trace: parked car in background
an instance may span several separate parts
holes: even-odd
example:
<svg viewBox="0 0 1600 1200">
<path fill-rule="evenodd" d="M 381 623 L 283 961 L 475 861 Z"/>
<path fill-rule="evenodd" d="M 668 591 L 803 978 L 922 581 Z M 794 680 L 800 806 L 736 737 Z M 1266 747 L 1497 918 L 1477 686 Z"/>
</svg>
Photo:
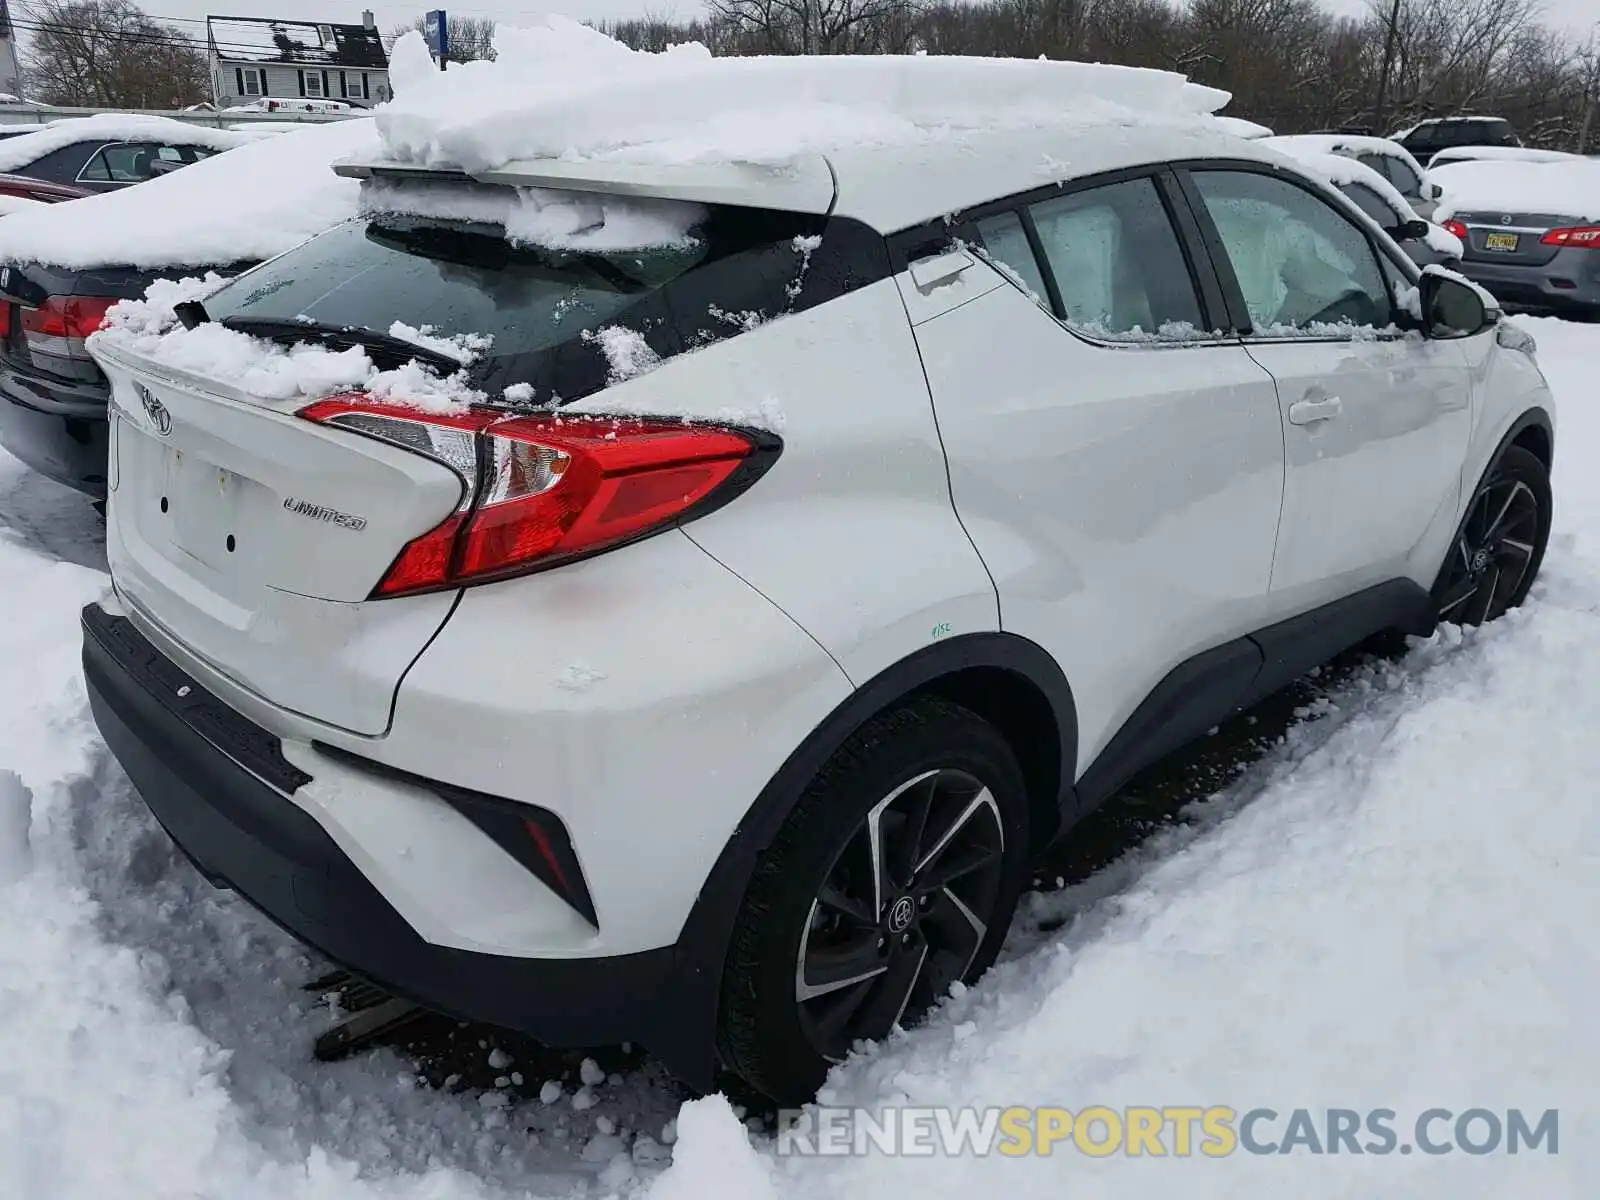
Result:
<svg viewBox="0 0 1600 1200">
<path fill-rule="evenodd" d="M 1440 151 L 1461 146 L 1492 146 L 1515 147 L 1522 143 L 1510 122 L 1499 116 L 1463 116 L 1429 119 L 1389 135 L 1391 140 L 1399 142 L 1420 162 L 1427 163 Z"/>
<path fill-rule="evenodd" d="M 1461 162 L 1430 171 L 1430 177 L 1445 193 L 1437 216 L 1465 244 L 1460 272 L 1490 291 L 1509 309 L 1593 318 L 1600 317 L 1600 162 L 1574 157 L 1564 162 Z"/>
<path fill-rule="evenodd" d="M 82 185 L 55 183 L 25 175 L 0 174 L 0 197 L 11 197 L 38 203 L 55 203 L 65 200 L 77 199 L 94 193 Z"/>
<path fill-rule="evenodd" d="M 1583 156 L 1557 151 L 1518 146 L 1460 146 L 1441 150 L 1426 162 L 1428 171 L 1457 162 L 1476 161 L 1531 162 L 1542 163 L 1572 161 L 1582 161 Z"/>
<path fill-rule="evenodd" d="M 1260 144 L 1283 150 L 1304 167 L 1327 180 L 1391 237 L 1416 265 L 1455 268 L 1464 251 L 1455 236 L 1440 226 L 1419 217 L 1409 203 L 1384 176 L 1353 157 L 1318 151 L 1319 138 L 1268 138 Z"/>
<path fill-rule="evenodd" d="M 161 170 L 158 163 L 184 167 L 251 140 L 234 131 L 208 128 L 160 117 L 124 114 L 104 114 L 54 121 L 33 131 L 0 142 L 0 173 L 16 174 L 101 192 L 117 190 L 153 179 Z"/>
<path fill-rule="evenodd" d="M 1387 181 L 1419 217 L 1431 218 L 1435 202 L 1425 194 L 1423 168 L 1408 150 L 1390 139 L 1345 133 L 1274 136 L 1267 143 L 1293 156 L 1332 154 L 1352 159 L 1371 169 Z"/>
<path fill-rule="evenodd" d="M 84 348 L 84 339 L 101 325 L 106 310 L 120 299 L 139 297 L 156 278 L 233 272 L 288 248 L 355 213 L 356 184 L 333 176 L 329 163 L 374 144 L 371 119 L 305 127 L 260 139 L 139 187 L 77 200 L 71 208 L 20 212 L 0 220 L 0 444 L 35 470 L 92 496 L 103 495 L 107 483 L 106 380 Z"/>
<path fill-rule="evenodd" d="M 225 113 L 270 113 L 355 114 L 365 110 L 362 105 L 343 100 L 290 97 L 267 97 L 239 105 L 229 106 L 221 111 Z"/>
</svg>

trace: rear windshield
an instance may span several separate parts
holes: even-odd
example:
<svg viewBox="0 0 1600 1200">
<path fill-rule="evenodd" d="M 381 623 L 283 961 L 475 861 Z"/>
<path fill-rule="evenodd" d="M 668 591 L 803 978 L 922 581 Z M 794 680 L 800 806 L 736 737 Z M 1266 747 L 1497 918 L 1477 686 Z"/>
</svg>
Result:
<svg viewBox="0 0 1600 1200">
<path fill-rule="evenodd" d="M 533 386 L 535 403 L 572 401 L 600 389 L 643 362 L 662 359 L 732 336 L 871 282 L 888 272 L 882 237 L 851 221 L 761 210 L 712 207 L 681 244 L 644 250 L 574 251 L 511 243 L 499 226 L 430 218 L 391 216 L 347 222 L 226 285 L 204 301 L 211 318 L 301 322 L 389 334 L 395 321 L 439 336 L 488 335 L 493 343 L 471 368 L 474 383 L 492 395 L 513 384 Z"/>
</svg>

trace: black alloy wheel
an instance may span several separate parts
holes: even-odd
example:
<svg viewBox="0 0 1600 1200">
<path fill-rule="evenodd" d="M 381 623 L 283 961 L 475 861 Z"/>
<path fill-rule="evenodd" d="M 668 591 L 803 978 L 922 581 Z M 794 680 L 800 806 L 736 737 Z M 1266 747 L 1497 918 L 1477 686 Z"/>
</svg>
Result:
<svg viewBox="0 0 1600 1200">
<path fill-rule="evenodd" d="M 794 991 L 803 1030 L 820 1055 L 839 1062 L 857 1041 L 883 1039 L 907 1014 L 925 1011 L 964 977 L 986 939 L 1000 891 L 1005 835 L 1000 811 L 989 789 L 966 771 L 935 768 L 903 782 L 872 807 L 835 862 L 812 902 L 797 957 Z"/>
<path fill-rule="evenodd" d="M 1474 493 L 1432 592 L 1439 620 L 1466 626 L 1491 622 L 1523 601 L 1537 574 L 1546 547 L 1550 524 L 1550 491 L 1547 470 L 1537 457 L 1518 445 L 1506 448 Z"/>
</svg>

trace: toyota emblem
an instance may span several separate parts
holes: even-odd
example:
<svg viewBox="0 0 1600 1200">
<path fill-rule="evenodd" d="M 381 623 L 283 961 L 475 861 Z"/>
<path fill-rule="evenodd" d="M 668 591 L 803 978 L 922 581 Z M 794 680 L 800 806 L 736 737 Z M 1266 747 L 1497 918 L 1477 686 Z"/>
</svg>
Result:
<svg viewBox="0 0 1600 1200">
<path fill-rule="evenodd" d="M 903 896 L 895 901 L 889 912 L 888 927 L 890 932 L 898 934 L 905 931 L 911 925 L 914 914 L 914 904 L 909 897 Z"/>
<path fill-rule="evenodd" d="M 169 435 L 172 427 L 172 419 L 170 413 L 161 401 L 142 384 L 134 383 L 134 389 L 153 428 L 161 436 Z"/>
</svg>

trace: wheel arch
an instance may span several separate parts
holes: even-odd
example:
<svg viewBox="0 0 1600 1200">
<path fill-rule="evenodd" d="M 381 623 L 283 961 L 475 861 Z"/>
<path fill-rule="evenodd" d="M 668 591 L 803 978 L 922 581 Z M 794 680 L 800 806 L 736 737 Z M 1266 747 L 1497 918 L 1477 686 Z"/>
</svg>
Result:
<svg viewBox="0 0 1600 1200">
<path fill-rule="evenodd" d="M 931 692 L 970 709 L 997 726 L 1013 747 L 1029 783 L 1031 841 L 1035 850 L 1055 836 L 1072 810 L 1077 754 L 1076 706 L 1068 681 L 1055 660 L 1036 643 L 1011 633 L 992 632 L 957 636 L 920 649 L 863 684 L 830 713 L 792 753 L 757 796 L 729 838 L 700 891 L 674 947 L 676 981 L 683 1003 L 678 1012 L 695 1016 L 681 1046 L 653 1047 L 685 1081 L 700 1088 L 712 1087 L 721 974 L 738 907 L 743 900 L 758 859 L 824 763 L 866 722 L 915 695 Z"/>
</svg>

